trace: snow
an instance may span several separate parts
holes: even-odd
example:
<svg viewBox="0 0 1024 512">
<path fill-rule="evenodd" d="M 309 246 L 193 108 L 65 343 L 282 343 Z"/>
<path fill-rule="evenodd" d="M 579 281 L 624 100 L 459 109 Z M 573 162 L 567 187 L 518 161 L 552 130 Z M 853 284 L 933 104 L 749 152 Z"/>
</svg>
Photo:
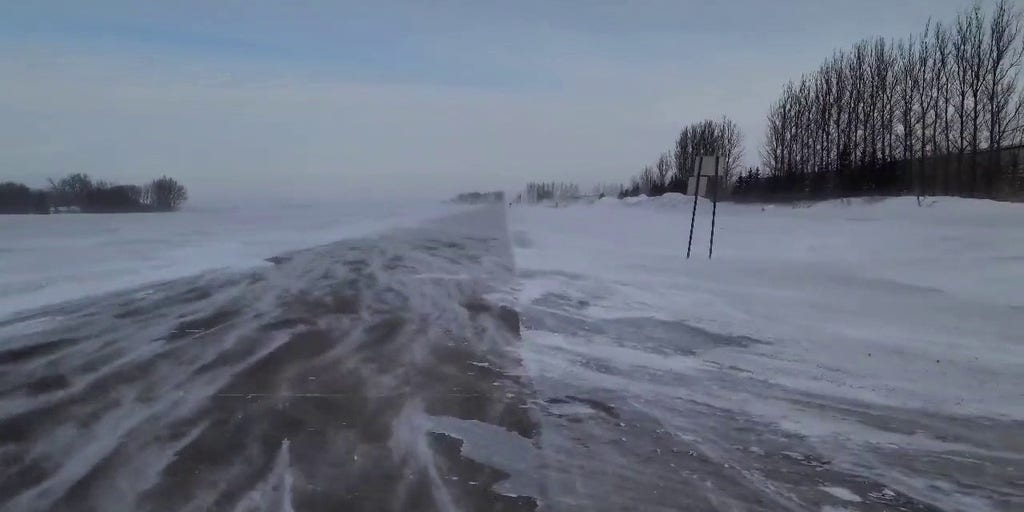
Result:
<svg viewBox="0 0 1024 512">
<path fill-rule="evenodd" d="M 672 195 L 574 206 L 558 209 L 514 207 L 509 221 L 518 275 L 517 299 L 524 316 L 524 356 L 534 380 L 554 389 L 569 386 L 620 398 L 616 405 L 631 404 L 680 436 L 694 435 L 701 450 L 734 467 L 751 463 L 727 449 L 741 441 L 722 418 L 703 418 L 707 411 L 729 411 L 726 417 L 751 418 L 808 443 L 838 470 L 883 482 L 905 494 L 955 510 L 1000 510 L 1019 495 L 1004 483 L 1016 478 L 1020 427 L 1024 415 L 1024 228 L 1024 205 L 955 198 L 930 198 L 918 206 L 916 198 L 862 199 L 790 205 L 718 203 L 713 260 L 707 258 L 712 204 L 699 199 L 691 259 L 685 259 L 693 203 L 690 197 Z M 869 491 L 840 480 L 820 489 L 846 502 Z M 1008 469 L 986 476 L 974 470 L 978 463 Z"/>
<path fill-rule="evenodd" d="M 585 312 L 593 318 L 643 317 L 676 320 L 720 333 L 748 336 L 773 342 L 753 349 L 717 351 L 712 357 L 717 364 L 757 368 L 761 377 L 785 384 L 888 405 L 915 407 L 1024 419 L 1024 396 L 1019 385 L 1024 374 L 1024 285 L 1024 230 L 1020 229 L 1024 205 L 949 198 L 933 199 L 930 207 L 918 207 L 914 197 L 880 201 L 826 202 L 804 207 L 719 204 L 713 261 L 707 258 L 711 206 L 703 198 L 699 203 L 692 259 L 684 260 L 692 199 L 677 194 L 659 198 L 641 198 L 612 207 L 577 206 L 560 210 L 517 208 L 512 215 L 513 240 L 528 238 L 530 247 L 516 247 L 517 266 L 521 269 L 562 272 L 524 281 L 519 298 L 525 303 L 551 292 L 566 293 L 568 280 L 588 304 Z"/>
<path fill-rule="evenodd" d="M 682 497 L 693 508 L 842 510 L 885 504 L 914 509 L 917 500 L 948 510 L 1014 510 L 1020 499 L 1024 364 L 1024 264 L 1023 206 L 963 199 L 838 201 L 790 206 L 719 204 L 714 260 L 707 259 L 710 204 L 700 200 L 692 258 L 685 260 L 692 198 L 671 196 L 553 207 L 510 207 L 507 239 L 502 209 L 458 215 L 433 225 L 418 221 L 456 207 L 406 205 L 399 210 L 350 205 L 296 210 L 198 211 L 167 215 L 1 217 L 0 305 L 13 308 L 84 295 L 195 269 L 265 265 L 263 258 L 291 249 L 414 223 L 417 227 L 295 254 L 289 260 L 245 274 L 212 273 L 76 303 L 0 326 L 9 363 L 5 414 L 33 419 L 32 456 L 61 463 L 17 498 L 44 508 L 84 483 L 101 510 L 133 490 L 156 486 L 162 469 L 190 445 L 192 457 L 235 432 L 225 422 L 243 402 L 230 400 L 205 408 L 209 397 L 325 396 L 352 374 L 369 398 L 410 395 L 400 409 L 386 405 L 345 419 L 388 422 L 394 429 L 381 458 L 367 444 L 310 450 L 297 433 L 272 451 L 248 442 L 235 460 L 261 460 L 269 470 L 244 499 L 253 504 L 311 490 L 310 475 L 337 483 L 336 460 L 351 461 L 344 474 L 374 479 L 381 467 L 419 474 L 441 508 L 455 508 L 458 489 L 440 469 L 451 465 L 427 443 L 430 431 L 462 440 L 461 455 L 511 475 L 493 489 L 510 496 L 537 496 L 558 510 L 676 509 Z M 415 322 L 386 343 L 369 328 L 323 314 L 312 306 L 336 295 L 336 273 L 365 271 L 366 326 L 403 304 Z M 318 356 L 285 358 L 305 339 L 273 320 L 293 320 L 297 303 L 335 339 L 358 340 Z M 501 316 L 467 314 L 477 298 L 518 307 L 523 343 L 504 330 L 489 330 Z M 48 373 L 69 379 L 66 388 L 32 395 L 18 387 Z M 493 420 L 463 417 L 466 396 Z M 433 350 L 458 343 L 465 356 L 438 359 Z M 182 438 L 151 437 L 180 422 L 189 429 Z M 196 482 L 199 500 L 216 496 L 204 487 L 227 473 Z M 374 357 L 352 357 L 345 346 L 380 349 Z M 274 422 L 249 421 L 255 440 Z M 281 378 L 251 370 L 271 362 Z M 76 424 L 82 404 L 92 423 Z M 452 408 L 427 414 L 429 402 Z M 444 375 L 479 376 L 446 383 Z"/>
<path fill-rule="evenodd" d="M 824 491 L 842 500 L 852 502 L 862 502 L 863 500 L 853 492 L 843 487 L 827 486 L 821 486 L 820 488 Z"/>
<path fill-rule="evenodd" d="M 258 206 L 216 210 L 206 209 L 185 210 L 171 214 L 93 214 L 34 216 L 0 216 L 0 318 L 17 311 L 147 283 L 181 277 L 216 268 L 242 268 L 265 264 L 264 259 L 283 252 L 371 234 L 395 227 L 406 226 L 465 207 L 431 203 L 392 204 L 363 202 L 358 204 L 330 204 L 311 206 Z"/>
</svg>

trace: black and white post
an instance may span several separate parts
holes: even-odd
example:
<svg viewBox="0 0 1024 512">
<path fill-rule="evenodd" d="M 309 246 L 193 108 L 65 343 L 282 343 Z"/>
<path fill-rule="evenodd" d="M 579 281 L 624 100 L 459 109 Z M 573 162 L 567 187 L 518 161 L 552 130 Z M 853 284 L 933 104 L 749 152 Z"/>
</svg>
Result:
<svg viewBox="0 0 1024 512">
<path fill-rule="evenodd" d="M 694 168 L 694 176 L 688 179 L 688 186 L 693 192 L 693 206 L 691 216 L 691 221 L 688 242 L 686 258 L 689 259 L 691 254 L 692 241 L 695 221 L 695 217 L 697 204 L 700 172 L 704 156 L 699 156 L 695 157 Z"/>
<path fill-rule="evenodd" d="M 709 246 L 709 260 L 711 259 L 713 251 L 717 205 L 717 197 L 719 186 L 719 172 L 720 158 L 717 154 L 715 158 L 714 179 L 712 185 L 712 199 L 713 205 L 710 237 Z"/>
</svg>

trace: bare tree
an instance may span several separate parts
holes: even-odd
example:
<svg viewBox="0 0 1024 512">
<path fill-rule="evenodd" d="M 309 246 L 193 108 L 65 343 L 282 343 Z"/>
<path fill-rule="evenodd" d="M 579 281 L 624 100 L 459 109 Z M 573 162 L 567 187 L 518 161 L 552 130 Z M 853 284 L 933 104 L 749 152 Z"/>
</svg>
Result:
<svg viewBox="0 0 1024 512">
<path fill-rule="evenodd" d="M 933 47 L 935 55 L 931 84 L 934 88 L 936 118 L 932 138 L 936 154 L 943 154 L 952 151 L 952 130 L 950 112 L 953 105 L 952 87 L 951 56 L 950 36 L 948 31 L 942 24 L 938 22 L 933 33 Z"/>
<path fill-rule="evenodd" d="M 665 189 L 668 185 L 669 181 L 669 177 L 674 170 L 676 166 L 671 152 L 665 152 L 660 155 L 655 167 L 657 186 L 661 189 Z"/>
<path fill-rule="evenodd" d="M 913 158 L 913 151 L 914 101 L 919 84 L 918 80 L 917 63 L 914 53 L 914 39 L 910 38 L 909 42 L 900 41 L 897 45 L 897 51 L 899 58 L 899 77 L 896 94 L 897 99 L 901 137 L 902 159 L 907 160 Z"/>
<path fill-rule="evenodd" d="M 933 61 L 931 41 L 931 20 L 929 20 L 924 31 L 918 39 L 915 58 L 916 62 L 914 71 L 919 75 L 914 79 L 916 86 L 915 90 L 917 99 L 915 130 L 918 144 L 918 156 L 922 161 L 929 154 L 927 145 L 928 141 L 928 128 L 932 118 L 933 104 L 932 88 L 929 83 L 931 77 Z"/>
<path fill-rule="evenodd" d="M 645 165 L 638 177 L 638 180 L 640 188 L 640 193 L 646 195 L 652 195 L 652 192 L 656 187 L 657 178 L 654 170 L 650 165 Z"/>
<path fill-rule="evenodd" d="M 164 176 L 153 181 L 144 188 L 143 196 L 150 207 L 158 211 L 173 211 L 179 209 L 182 204 L 188 199 L 188 194 L 186 188 L 175 180 L 166 176 Z"/>
<path fill-rule="evenodd" d="M 782 175 L 791 172 L 789 154 L 789 126 L 792 122 L 792 84 L 789 84 L 768 114 L 768 127 L 761 151 L 761 157 L 768 172 L 774 175 Z"/>
<path fill-rule="evenodd" d="M 979 151 L 987 149 L 997 150 L 1024 139 L 1024 94 L 1020 84 L 1024 66 L 1024 12 L 1009 0 L 999 0 L 988 18 L 978 4 L 958 15 L 954 25 L 927 22 L 922 32 L 891 41 L 880 38 L 862 40 L 846 51 L 837 51 L 814 72 L 786 85 L 769 110 L 761 157 L 767 172 L 745 175 L 744 187 L 758 189 L 754 180 L 772 180 L 773 186 L 798 193 L 805 191 L 866 191 L 883 187 L 890 192 L 903 193 L 911 185 L 920 193 L 938 190 L 941 181 L 946 191 L 964 192 L 960 183 L 951 188 L 948 171 L 970 172 L 972 194 L 979 185 L 991 194 L 1000 162 L 995 158 L 979 172 L 987 173 L 982 183 L 977 181 Z M 970 153 L 972 158 L 933 158 L 953 153 Z"/>
<path fill-rule="evenodd" d="M 975 5 L 972 10 L 962 14 L 957 20 L 957 31 L 954 47 L 960 96 L 960 102 L 958 115 L 960 124 L 962 151 L 969 150 L 976 153 L 981 146 L 981 133 L 982 95 L 986 74 L 984 17 L 979 6 Z"/>
<path fill-rule="evenodd" d="M 1010 131 L 1020 124 L 1022 104 L 1017 93 L 1017 87 L 1024 55 L 1024 46 L 1021 42 L 1021 12 L 1017 10 L 1006 0 L 1000 0 L 996 6 L 990 21 L 987 49 L 987 69 L 989 76 L 985 84 L 986 92 L 986 109 L 989 115 L 988 125 L 989 147 L 997 149 L 1002 147 L 1008 137 L 1015 138 Z"/>
<path fill-rule="evenodd" d="M 691 139 L 691 127 L 684 127 L 677 138 L 673 154 L 676 166 L 676 173 L 673 179 L 678 182 L 682 182 L 690 173 L 693 160 L 692 148 L 693 142 Z"/>
<path fill-rule="evenodd" d="M 738 175 L 742 162 L 744 154 L 743 141 L 743 135 L 738 125 L 733 121 L 727 117 L 723 116 L 718 125 L 718 148 L 715 154 L 721 155 L 720 172 L 721 172 L 720 181 L 726 184 L 731 183 L 734 176 Z"/>
<path fill-rule="evenodd" d="M 658 195 L 669 191 L 684 192 L 687 178 L 691 176 L 696 157 L 706 155 L 717 155 L 721 157 L 720 166 L 720 179 L 723 184 L 731 183 L 733 177 L 738 175 L 743 156 L 743 138 L 739 125 L 724 115 L 720 120 L 705 120 L 685 126 L 676 139 L 673 150 L 660 155 L 653 166 L 649 165 L 644 167 L 639 174 L 632 179 L 629 188 L 623 191 L 624 196 L 643 194 Z"/>
<path fill-rule="evenodd" d="M 52 179 L 48 179 L 55 206 L 76 206 L 81 207 L 85 206 L 86 198 L 89 192 L 93 190 L 95 185 L 89 175 L 84 173 L 73 173 L 57 181 Z M 102 182 L 105 186 L 107 182 Z"/>
</svg>

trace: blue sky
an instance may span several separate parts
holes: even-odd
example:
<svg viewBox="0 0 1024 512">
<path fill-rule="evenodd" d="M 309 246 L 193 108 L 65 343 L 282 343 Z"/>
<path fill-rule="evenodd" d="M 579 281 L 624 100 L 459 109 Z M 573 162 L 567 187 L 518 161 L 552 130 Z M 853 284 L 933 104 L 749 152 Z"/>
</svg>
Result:
<svg viewBox="0 0 1024 512">
<path fill-rule="evenodd" d="M 921 29 L 929 17 L 946 21 L 970 3 L 962 0 L 814 1 L 671 1 L 369 2 L 256 0 L 151 2 L 134 0 L 0 2 L 0 170 L 0 177 L 40 185 L 45 178 L 79 170 L 121 181 L 140 181 L 166 172 L 190 184 L 196 199 L 281 193 L 302 197 L 442 195 L 473 188 L 514 188 L 531 179 L 565 179 L 587 184 L 623 180 L 669 147 L 677 130 L 686 123 L 725 114 L 737 120 L 746 132 L 748 161 L 756 163 L 765 112 L 784 82 L 812 69 L 834 49 L 872 35 L 899 36 Z"/>
</svg>

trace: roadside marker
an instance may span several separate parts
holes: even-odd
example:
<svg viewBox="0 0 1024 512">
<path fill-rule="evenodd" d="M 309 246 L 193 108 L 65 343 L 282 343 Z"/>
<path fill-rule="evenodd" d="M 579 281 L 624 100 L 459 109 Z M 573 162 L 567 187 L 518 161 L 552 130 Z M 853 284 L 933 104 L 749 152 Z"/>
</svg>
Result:
<svg viewBox="0 0 1024 512">
<path fill-rule="evenodd" d="M 686 259 L 691 257 L 692 242 L 695 222 L 697 203 L 701 187 L 701 178 L 705 177 L 705 194 L 707 193 L 706 186 L 713 186 L 712 193 L 713 208 L 708 258 L 711 259 L 713 253 L 714 235 L 716 221 L 718 184 L 720 161 L 720 155 L 705 155 L 694 158 L 694 177 L 689 178 L 688 184 L 693 187 L 693 204 Z M 709 183 L 713 175 L 714 182 Z"/>
</svg>

